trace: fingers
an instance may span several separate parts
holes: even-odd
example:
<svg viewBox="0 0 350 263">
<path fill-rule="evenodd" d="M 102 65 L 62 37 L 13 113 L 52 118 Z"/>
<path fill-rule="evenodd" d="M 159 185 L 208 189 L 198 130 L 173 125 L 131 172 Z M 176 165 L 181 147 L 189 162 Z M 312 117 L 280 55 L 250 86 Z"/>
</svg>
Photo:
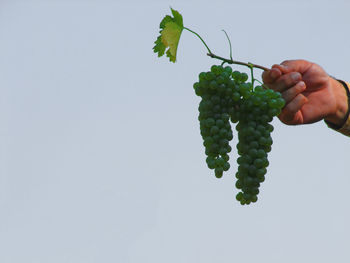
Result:
<svg viewBox="0 0 350 263">
<path fill-rule="evenodd" d="M 282 93 L 290 88 L 294 86 L 300 81 L 302 80 L 302 76 L 300 73 L 296 72 L 290 72 L 280 76 L 272 82 L 267 83 L 265 80 L 264 83 L 268 85 L 267 86 L 275 91 L 281 92 Z M 270 80 L 272 79 L 271 73 L 267 72 L 266 72 L 264 77 L 263 78 Z M 279 69 L 278 72 L 280 72 Z"/>
<path fill-rule="evenodd" d="M 299 93 L 296 97 L 285 106 L 279 116 L 280 120 L 285 123 L 290 125 L 301 124 L 303 123 L 303 117 L 302 119 L 301 109 L 308 101 L 308 99 L 303 95 Z"/>
<path fill-rule="evenodd" d="M 272 69 L 263 72 L 262 75 L 263 82 L 266 84 L 273 84 L 277 79 L 283 75 L 293 72 L 298 72 L 302 75 L 305 72 L 311 67 L 313 63 L 310 62 L 305 60 L 286 60 L 279 64 L 275 64 L 270 68 Z"/>
<path fill-rule="evenodd" d="M 309 100 L 301 93 L 306 90 L 306 85 L 304 81 L 302 81 L 303 77 L 303 74 L 307 72 L 314 63 L 304 60 L 285 60 L 280 64 L 276 64 L 271 67 L 271 69 L 263 72 L 262 77 L 263 82 L 270 88 L 274 90 L 282 93 L 282 96 L 286 102 L 286 106 L 282 110 L 281 114 L 279 116 L 280 120 L 286 124 L 292 125 L 301 124 L 304 122 L 303 118 L 303 114 L 301 109 Z"/>
<path fill-rule="evenodd" d="M 272 66 L 272 70 L 273 68 L 278 69 L 284 74 L 292 71 L 285 66 L 281 64 L 275 64 Z"/>
<path fill-rule="evenodd" d="M 302 80 L 302 76 L 300 73 L 296 72 L 291 72 L 283 75 L 274 82 L 271 86 L 272 89 L 281 93 L 297 84 L 298 82 Z"/>
<path fill-rule="evenodd" d="M 279 78 L 282 74 L 282 72 L 277 68 L 272 68 L 271 70 L 265 71 L 262 74 L 262 79 L 264 83 L 269 84 L 275 82 L 275 80 Z"/>
<path fill-rule="evenodd" d="M 263 82 L 266 84 L 272 84 L 281 76 L 288 73 L 294 72 L 298 72 L 302 75 L 314 64 L 310 62 L 305 60 L 297 59 L 299 60 L 286 60 L 284 61 L 280 64 L 275 64 L 270 68 L 272 69 L 263 72 L 262 75 Z"/>
<path fill-rule="evenodd" d="M 282 94 L 282 98 L 285 100 L 286 104 L 287 104 L 292 101 L 295 97 L 306 89 L 306 86 L 304 82 L 303 81 L 299 81 L 297 84 L 283 92 Z"/>
</svg>

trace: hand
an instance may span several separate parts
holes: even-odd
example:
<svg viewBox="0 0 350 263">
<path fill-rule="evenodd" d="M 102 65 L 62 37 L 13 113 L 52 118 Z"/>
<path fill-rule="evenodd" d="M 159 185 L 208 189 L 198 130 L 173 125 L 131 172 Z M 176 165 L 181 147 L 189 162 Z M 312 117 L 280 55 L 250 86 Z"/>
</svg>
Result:
<svg viewBox="0 0 350 263">
<path fill-rule="evenodd" d="M 332 78 L 325 72 L 323 68 L 316 64 L 305 60 L 290 60 L 282 62 L 279 66 L 278 64 L 273 65 L 271 69 L 263 72 L 262 77 L 264 83 L 273 90 L 281 92 L 286 104 L 278 118 L 285 124 L 292 125 L 312 123 L 325 119 L 337 125 L 341 124 L 344 118 L 348 108 L 347 101 L 347 95 L 343 86 L 336 80 Z"/>
</svg>

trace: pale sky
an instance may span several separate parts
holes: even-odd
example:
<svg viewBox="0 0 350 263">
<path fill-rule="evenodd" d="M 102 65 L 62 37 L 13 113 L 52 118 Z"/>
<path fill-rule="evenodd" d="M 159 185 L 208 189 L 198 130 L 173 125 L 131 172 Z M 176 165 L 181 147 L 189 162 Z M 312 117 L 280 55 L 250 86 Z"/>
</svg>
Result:
<svg viewBox="0 0 350 263">
<path fill-rule="evenodd" d="M 319 64 L 331 75 L 349 82 L 350 38 L 350 1 L 323 1 L 156 1 L 31 1 L 1 0 L 0 5 L 0 262 L 9 263 L 210 263 L 241 263 L 350 262 L 350 226 L 350 173 L 349 169 L 350 139 L 327 128 L 323 122 L 304 126 L 286 126 L 277 119 L 272 122 L 274 126 L 272 151 L 269 155 L 270 165 L 256 205 L 242 206 L 235 200 L 236 133 L 232 142 L 231 170 L 218 180 L 207 167 L 197 118 L 199 98 L 195 95 L 192 86 L 201 71 L 205 71 L 218 62 L 206 56 L 206 51 L 201 42 L 187 31 L 181 36 L 177 64 L 170 64 L 166 58 L 158 59 L 152 50 L 161 18 L 170 13 L 169 5 L 182 13 L 185 25 L 201 34 L 215 54 L 229 57 L 229 48 L 221 29 L 225 29 L 232 39 L 234 59 L 269 66 L 287 59 L 305 59 Z M 244 67 L 234 66 L 234 70 L 247 71 Z M 256 70 L 256 76 L 260 79 L 261 70 Z"/>
</svg>

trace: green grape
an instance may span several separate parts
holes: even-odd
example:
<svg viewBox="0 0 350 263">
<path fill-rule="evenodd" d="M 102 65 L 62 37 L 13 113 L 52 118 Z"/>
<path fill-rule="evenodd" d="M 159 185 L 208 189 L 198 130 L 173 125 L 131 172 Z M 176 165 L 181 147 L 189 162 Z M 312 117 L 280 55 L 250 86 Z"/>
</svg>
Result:
<svg viewBox="0 0 350 263">
<path fill-rule="evenodd" d="M 235 185 L 237 189 L 242 189 L 243 185 L 241 180 L 237 179 L 239 180 L 237 180 Z"/>
<path fill-rule="evenodd" d="M 219 166 L 223 166 L 225 162 L 225 161 L 222 157 L 218 157 L 220 158 L 216 159 L 216 166 L 218 167 Z"/>
<path fill-rule="evenodd" d="M 253 149 L 257 149 L 259 147 L 259 143 L 256 141 L 251 141 L 249 145 L 251 149 L 252 148 Z M 257 153 L 256 154 L 257 156 Z"/>
<path fill-rule="evenodd" d="M 214 141 L 217 142 L 221 140 L 221 137 L 217 134 L 216 134 L 212 136 Z"/>
<path fill-rule="evenodd" d="M 233 139 L 233 134 L 231 130 L 228 134 L 227 132 L 227 138 L 226 139 L 230 141 Z"/>
<path fill-rule="evenodd" d="M 227 162 L 226 161 L 223 165 L 223 169 L 224 171 L 228 171 L 230 167 L 230 164 Z"/>
<path fill-rule="evenodd" d="M 233 73 L 232 72 L 232 68 L 230 66 L 226 66 L 224 69 L 224 71 L 228 73 L 229 74 Z"/>
<path fill-rule="evenodd" d="M 206 75 L 206 80 L 210 81 L 215 79 L 216 77 L 216 75 L 212 72 L 208 72 Z"/>
<path fill-rule="evenodd" d="M 275 92 L 273 90 L 269 89 L 267 89 L 265 93 L 267 97 L 271 98 L 275 98 Z"/>
<path fill-rule="evenodd" d="M 271 108 L 270 110 L 269 108 L 268 115 L 271 117 L 277 116 L 280 112 L 280 110 L 276 108 Z"/>
<path fill-rule="evenodd" d="M 223 147 L 221 147 L 218 152 L 219 152 L 220 155 L 224 155 L 228 153 L 228 152 L 227 148 Z"/>
<path fill-rule="evenodd" d="M 266 124 L 266 126 L 267 130 L 271 133 L 274 129 L 274 127 L 270 124 Z"/>
<path fill-rule="evenodd" d="M 257 155 L 257 149 L 253 148 L 250 148 L 250 149 L 248 153 L 251 158 L 255 158 Z"/>
<path fill-rule="evenodd" d="M 226 162 L 230 161 L 229 160 L 229 155 L 225 154 L 223 154 L 222 157 L 225 161 Z"/>
<path fill-rule="evenodd" d="M 257 202 L 258 199 L 257 195 L 253 195 L 251 199 L 251 202 Z"/>
<path fill-rule="evenodd" d="M 250 87 L 249 83 L 246 83 L 244 82 L 239 85 L 239 90 L 241 94 L 249 93 L 250 89 Z"/>
<path fill-rule="evenodd" d="M 236 196 L 237 201 L 241 201 L 243 198 L 243 193 L 241 192 L 239 192 Z"/>
<path fill-rule="evenodd" d="M 266 152 L 262 149 L 259 149 L 257 152 L 257 158 L 263 158 L 267 156 Z"/>
<path fill-rule="evenodd" d="M 259 94 L 260 92 L 264 92 L 264 88 L 261 86 L 256 86 L 254 89 L 255 93 Z"/>
<path fill-rule="evenodd" d="M 206 79 L 206 73 L 205 72 L 201 72 L 199 75 L 199 80 L 202 81 Z"/>
<path fill-rule="evenodd" d="M 216 167 L 216 163 L 214 158 L 209 156 L 206 158 L 206 161 L 208 168 L 213 169 Z"/>
<path fill-rule="evenodd" d="M 205 123 L 208 128 L 209 128 L 215 125 L 215 120 L 212 118 L 208 118 Z"/>
<path fill-rule="evenodd" d="M 216 73 L 218 70 L 218 66 L 216 65 L 212 65 L 211 68 L 211 72 Z"/>
<path fill-rule="evenodd" d="M 265 176 L 263 175 L 258 175 L 257 177 L 260 183 L 264 182 L 265 180 Z"/>
<path fill-rule="evenodd" d="M 263 160 L 261 159 L 255 159 L 254 162 L 254 166 L 257 168 L 262 168 L 264 164 Z"/>
<path fill-rule="evenodd" d="M 219 133 L 220 130 L 219 127 L 216 126 L 212 126 L 210 130 L 210 133 L 214 135 L 215 134 Z"/>
<path fill-rule="evenodd" d="M 215 80 L 211 80 L 209 84 L 210 89 L 213 90 L 217 89 L 218 88 L 218 84 Z"/>
<path fill-rule="evenodd" d="M 236 92 L 233 92 L 233 93 L 232 97 L 233 101 L 238 102 L 239 101 L 241 97 L 240 93 Z"/>
<path fill-rule="evenodd" d="M 234 80 L 239 81 L 240 81 L 241 77 L 241 73 L 238 71 L 233 71 L 231 75 L 232 76 Z"/>
<path fill-rule="evenodd" d="M 205 147 L 209 147 L 213 144 L 211 140 L 206 140 L 206 138 L 203 142 L 203 144 Z M 213 137 L 208 137 L 211 138 Z"/>
<path fill-rule="evenodd" d="M 273 109 L 273 108 L 277 108 L 278 107 L 277 100 L 275 99 L 271 99 L 271 101 L 270 99 L 268 103 L 269 107 Z"/>
<path fill-rule="evenodd" d="M 266 138 L 264 137 L 260 137 L 259 140 L 259 144 L 263 146 L 267 145 L 268 143 Z"/>
<path fill-rule="evenodd" d="M 220 65 L 217 66 L 218 70 L 218 74 L 221 74 L 224 70 L 224 68 Z"/>
<path fill-rule="evenodd" d="M 221 139 L 220 142 L 220 146 L 228 146 L 229 145 L 229 141 L 226 139 Z"/>
<path fill-rule="evenodd" d="M 225 83 L 225 79 L 224 76 L 220 75 L 217 77 L 217 82 L 218 84 L 222 84 Z"/>
<path fill-rule="evenodd" d="M 216 167 L 215 170 L 215 175 L 217 178 L 221 178 L 223 175 L 223 168 L 221 167 Z"/>
<path fill-rule="evenodd" d="M 220 128 L 219 135 L 223 138 L 225 138 L 227 134 L 228 131 L 224 128 L 222 128 L 221 130 Z"/>
<path fill-rule="evenodd" d="M 262 161 L 262 167 L 268 167 L 269 166 L 269 162 L 267 158 L 265 157 L 261 159 Z"/>
<path fill-rule="evenodd" d="M 261 168 L 257 170 L 256 176 L 261 176 L 265 175 L 267 171 L 266 168 Z"/>
<path fill-rule="evenodd" d="M 241 81 L 244 82 L 248 80 L 248 75 L 245 73 L 241 73 L 240 78 Z"/>
<path fill-rule="evenodd" d="M 285 106 L 285 102 L 283 98 L 279 98 L 275 100 L 278 101 L 276 103 L 278 108 L 280 109 L 284 107 Z"/>
<path fill-rule="evenodd" d="M 231 126 L 228 121 L 229 121 L 230 116 L 229 115 L 228 113 L 223 113 L 221 117 L 221 119 L 225 122 L 223 123 L 227 123 L 229 126 L 230 128 Z"/>
<path fill-rule="evenodd" d="M 210 99 L 211 101 L 214 105 L 220 103 L 220 99 L 219 95 L 213 95 L 213 97 L 212 95 Z"/>
<path fill-rule="evenodd" d="M 224 82 L 227 83 L 231 75 L 231 73 L 224 69 L 224 70 L 221 75 L 224 79 Z M 232 73 L 232 68 L 231 71 Z M 228 65 L 227 67 L 229 67 Z"/>
<path fill-rule="evenodd" d="M 226 91 L 230 91 L 231 90 L 227 88 L 226 84 L 223 84 L 223 83 L 219 85 L 218 88 L 218 92 L 223 93 L 225 93 L 224 96 L 225 94 L 226 96 Z"/>
<path fill-rule="evenodd" d="M 223 127 L 225 123 L 224 120 L 220 119 L 219 119 L 217 120 L 216 121 L 216 126 L 220 128 L 222 128 Z"/>
<path fill-rule="evenodd" d="M 245 200 L 248 204 L 249 200 L 250 202 L 251 196 L 249 193 L 245 192 L 243 194 L 243 200 Z"/>
</svg>

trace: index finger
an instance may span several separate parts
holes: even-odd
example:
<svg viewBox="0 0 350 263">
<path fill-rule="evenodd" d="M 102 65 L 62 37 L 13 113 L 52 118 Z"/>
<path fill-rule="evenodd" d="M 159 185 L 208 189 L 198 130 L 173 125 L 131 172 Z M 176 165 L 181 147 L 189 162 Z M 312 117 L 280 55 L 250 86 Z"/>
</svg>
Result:
<svg viewBox="0 0 350 263">
<path fill-rule="evenodd" d="M 262 79 L 264 83 L 269 84 L 273 83 L 277 79 L 282 75 L 282 73 L 280 69 L 275 67 L 270 68 L 272 69 L 263 72 L 262 75 Z"/>
</svg>

